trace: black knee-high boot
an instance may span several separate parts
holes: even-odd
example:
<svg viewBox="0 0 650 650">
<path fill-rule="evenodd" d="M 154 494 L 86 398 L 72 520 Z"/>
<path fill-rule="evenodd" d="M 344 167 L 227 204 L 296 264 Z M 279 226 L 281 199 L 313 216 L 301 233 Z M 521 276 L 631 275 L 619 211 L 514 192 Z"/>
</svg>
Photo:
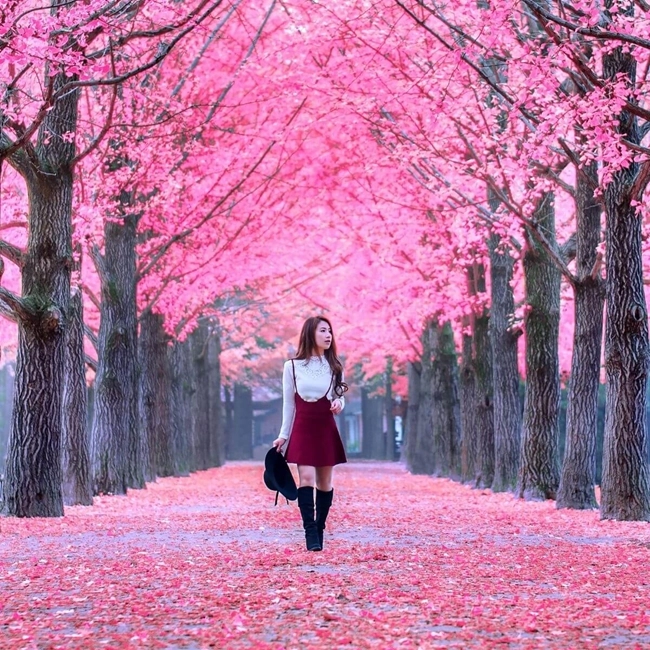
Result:
<svg viewBox="0 0 650 650">
<path fill-rule="evenodd" d="M 316 514 L 316 524 L 318 532 L 321 549 L 324 547 L 324 530 L 326 526 L 326 521 L 333 499 L 333 489 L 327 492 L 316 489 L 316 498 L 315 502 Z"/>
<path fill-rule="evenodd" d="M 306 548 L 310 551 L 320 551 L 322 547 L 319 541 L 319 536 L 314 514 L 314 487 L 300 487 L 298 490 L 298 503 L 303 522 L 303 526 L 305 531 Z"/>
</svg>

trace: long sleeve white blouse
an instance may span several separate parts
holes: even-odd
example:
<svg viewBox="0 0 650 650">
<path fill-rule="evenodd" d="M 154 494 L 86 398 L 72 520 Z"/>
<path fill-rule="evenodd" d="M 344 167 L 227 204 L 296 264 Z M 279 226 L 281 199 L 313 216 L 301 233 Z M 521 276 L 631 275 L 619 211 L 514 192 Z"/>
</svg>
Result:
<svg viewBox="0 0 650 650">
<path fill-rule="evenodd" d="M 285 439 L 289 438 L 296 411 L 295 402 L 295 394 L 296 390 L 302 399 L 309 402 L 314 402 L 326 395 L 331 402 L 336 399 L 341 402 L 341 406 L 345 407 L 345 399 L 334 394 L 334 382 L 329 364 L 324 357 L 313 356 L 307 360 L 294 360 L 293 364 L 295 368 L 295 385 L 292 365 L 292 361 L 285 362 L 283 373 L 283 401 L 282 422 L 279 437 Z"/>
</svg>

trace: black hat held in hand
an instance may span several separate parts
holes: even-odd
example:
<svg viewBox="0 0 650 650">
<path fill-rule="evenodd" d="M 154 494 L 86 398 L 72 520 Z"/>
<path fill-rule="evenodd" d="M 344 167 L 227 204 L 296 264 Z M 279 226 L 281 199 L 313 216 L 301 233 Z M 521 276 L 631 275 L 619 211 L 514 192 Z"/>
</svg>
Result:
<svg viewBox="0 0 650 650">
<path fill-rule="evenodd" d="M 263 477 L 264 483 L 270 490 L 275 491 L 281 494 L 287 499 L 292 501 L 297 499 L 298 493 L 296 483 L 289 467 L 282 453 L 278 452 L 274 446 L 267 453 L 265 457 L 265 469 Z M 276 505 L 277 503 L 277 494 L 276 496 Z"/>
</svg>

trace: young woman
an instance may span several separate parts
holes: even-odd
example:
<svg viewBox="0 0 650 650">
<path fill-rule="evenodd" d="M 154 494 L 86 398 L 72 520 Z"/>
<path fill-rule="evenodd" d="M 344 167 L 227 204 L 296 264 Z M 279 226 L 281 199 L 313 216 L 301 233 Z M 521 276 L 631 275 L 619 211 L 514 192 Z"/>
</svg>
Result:
<svg viewBox="0 0 650 650">
<path fill-rule="evenodd" d="M 288 439 L 285 457 L 288 462 L 297 464 L 299 477 L 298 502 L 303 522 L 307 549 L 311 551 L 320 551 L 323 547 L 323 533 L 333 496 L 332 478 L 333 466 L 346 462 L 345 451 L 334 418 L 344 407 L 345 401 L 343 395 L 348 388 L 343 379 L 343 367 L 337 356 L 335 342 L 330 321 L 323 317 L 313 317 L 306 320 L 302 328 L 296 357 L 285 363 L 283 375 L 283 419 L 279 436 L 272 444 L 280 451 Z M 314 501 L 314 485 L 317 489 Z"/>
</svg>

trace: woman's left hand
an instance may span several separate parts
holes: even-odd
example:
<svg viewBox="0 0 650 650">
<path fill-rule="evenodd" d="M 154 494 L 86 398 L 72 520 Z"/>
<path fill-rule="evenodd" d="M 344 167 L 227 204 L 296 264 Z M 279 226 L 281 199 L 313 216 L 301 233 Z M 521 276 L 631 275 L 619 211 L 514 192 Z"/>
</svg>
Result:
<svg viewBox="0 0 650 650">
<path fill-rule="evenodd" d="M 343 407 L 341 402 L 339 399 L 335 399 L 331 404 L 330 410 L 331 410 L 334 415 L 338 415 L 342 410 Z"/>
</svg>

